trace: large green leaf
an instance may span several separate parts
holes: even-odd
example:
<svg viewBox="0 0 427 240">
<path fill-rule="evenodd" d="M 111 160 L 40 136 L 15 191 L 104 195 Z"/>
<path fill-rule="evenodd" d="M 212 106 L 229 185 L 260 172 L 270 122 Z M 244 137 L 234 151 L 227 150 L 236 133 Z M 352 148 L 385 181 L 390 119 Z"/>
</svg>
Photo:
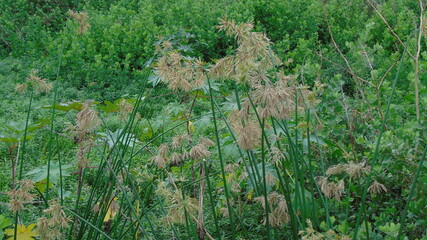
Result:
<svg viewBox="0 0 427 240">
<path fill-rule="evenodd" d="M 25 131 L 26 125 L 24 121 L 20 122 L 11 121 L 10 123 L 6 125 L 6 129 L 7 128 L 15 133 L 20 133 Z M 41 119 L 33 123 L 29 122 L 27 126 L 27 131 L 30 132 L 34 131 L 47 125 L 51 122 L 50 121 L 49 119 Z"/>
<path fill-rule="evenodd" d="M 49 172 L 49 182 L 56 183 L 57 183 L 60 178 L 61 174 L 60 174 L 62 170 L 62 176 L 69 176 L 70 174 L 70 168 L 74 167 L 71 165 L 61 165 L 61 169 L 59 162 L 51 162 Z M 26 173 L 27 176 L 33 176 L 30 178 L 36 182 L 42 181 L 43 180 L 47 178 L 48 170 L 48 165 L 46 164 L 47 165 L 37 168 L 36 168 Z"/>
<path fill-rule="evenodd" d="M 22 142 L 24 140 L 24 133 L 22 132 L 20 133 L 13 133 L 9 135 L 0 135 L 0 142 L 4 142 L 15 143 Z M 30 140 L 30 139 L 34 138 L 35 135 L 31 135 L 27 134 L 27 136 L 25 138 L 26 140 Z"/>
<path fill-rule="evenodd" d="M 50 109 L 54 108 L 58 110 L 65 111 L 75 110 L 79 111 L 83 110 L 84 107 L 88 105 L 92 105 L 97 104 L 99 103 L 91 100 L 87 100 L 85 101 L 75 101 L 63 103 L 57 103 L 54 105 L 46 105 L 41 107 L 41 108 Z"/>
<path fill-rule="evenodd" d="M 0 215 L 0 239 L 3 239 L 4 238 L 4 234 L 3 229 L 4 229 L 9 226 L 10 226 L 12 222 L 11 219 L 4 217 L 6 216 Z"/>
<path fill-rule="evenodd" d="M 108 113 L 115 112 L 119 112 L 121 109 L 122 111 L 122 103 L 123 99 L 125 101 L 132 106 L 135 104 L 136 100 L 136 99 L 133 98 L 127 99 L 122 98 L 117 100 L 113 103 L 109 101 L 105 101 L 104 100 L 103 105 L 98 105 L 97 109 Z"/>
</svg>

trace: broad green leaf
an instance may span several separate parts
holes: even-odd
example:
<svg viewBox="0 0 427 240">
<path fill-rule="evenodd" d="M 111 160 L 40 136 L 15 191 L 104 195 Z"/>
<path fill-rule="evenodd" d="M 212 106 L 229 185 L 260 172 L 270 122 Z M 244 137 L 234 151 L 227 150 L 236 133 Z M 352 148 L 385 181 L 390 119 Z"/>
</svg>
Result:
<svg viewBox="0 0 427 240">
<path fill-rule="evenodd" d="M 117 104 L 112 103 L 109 101 L 103 101 L 104 105 L 102 105 L 98 106 L 98 109 L 105 112 L 109 113 L 112 112 L 116 112 L 120 111 L 120 106 L 116 105 Z"/>
<path fill-rule="evenodd" d="M 24 132 L 22 132 L 17 134 L 13 133 L 10 135 L 0 135 L 0 142 L 3 142 L 16 143 L 24 141 L 24 136 Z M 27 134 L 27 136 L 25 138 L 26 140 L 30 140 L 34 138 L 35 135 L 31 135 Z"/>
<path fill-rule="evenodd" d="M 27 127 L 27 131 L 30 132 L 34 131 L 47 125 L 51 122 L 50 121 L 49 119 L 41 119 L 33 123 L 28 123 Z M 6 125 L 6 129 L 7 128 L 15 133 L 20 133 L 25 131 L 25 125 L 26 125 L 24 121 L 23 122 L 19 122 L 11 121 L 10 123 Z"/>
<path fill-rule="evenodd" d="M 49 181 L 53 183 L 57 183 L 60 178 L 60 170 L 63 170 L 62 171 L 62 175 L 63 177 L 68 176 L 70 176 L 70 168 L 74 167 L 71 165 L 61 165 L 61 169 L 60 168 L 59 162 L 51 162 L 50 166 L 49 175 Z M 48 169 L 48 165 L 46 164 L 47 165 L 37 168 L 36 168 L 26 173 L 25 175 L 30 176 L 31 176 L 32 180 L 36 182 L 39 182 L 47 178 Z"/>
<path fill-rule="evenodd" d="M 4 234 L 3 229 L 4 229 L 12 224 L 12 220 L 2 215 L 0 215 L 0 239 L 3 239 L 4 238 Z"/>
<path fill-rule="evenodd" d="M 40 181 L 35 183 L 35 187 L 41 192 L 44 192 L 46 190 L 47 186 L 46 181 L 47 183 L 47 179 L 44 179 Z M 50 180 L 48 185 L 49 189 L 53 187 L 53 184 Z"/>
<path fill-rule="evenodd" d="M 46 105 L 41 107 L 41 108 L 50 109 L 54 108 L 58 110 L 65 111 L 69 111 L 74 110 L 81 111 L 87 105 L 95 105 L 99 103 L 91 100 L 87 100 L 85 101 L 75 101 L 63 103 L 57 103 L 54 105 Z"/>
<path fill-rule="evenodd" d="M 0 215 L 0 230 L 1 230 L 11 225 L 12 221 L 11 219 L 7 218 L 3 215 Z"/>
<path fill-rule="evenodd" d="M 137 100 L 132 98 L 130 99 L 126 99 L 122 98 L 117 100 L 113 103 L 109 101 L 104 101 L 102 105 L 98 105 L 97 109 L 109 113 L 114 112 L 118 112 L 122 109 L 122 105 L 123 99 L 126 103 L 131 104 L 132 108 L 136 101 Z"/>
</svg>

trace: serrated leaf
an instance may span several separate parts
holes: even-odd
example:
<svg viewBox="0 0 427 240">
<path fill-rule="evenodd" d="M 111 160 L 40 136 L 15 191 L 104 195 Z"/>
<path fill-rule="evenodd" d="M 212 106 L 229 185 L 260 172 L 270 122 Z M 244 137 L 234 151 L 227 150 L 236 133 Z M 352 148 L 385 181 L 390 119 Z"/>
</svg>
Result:
<svg viewBox="0 0 427 240">
<path fill-rule="evenodd" d="M 97 107 L 100 110 L 108 113 L 112 112 L 116 112 L 120 111 L 120 106 L 116 105 L 117 104 L 112 103 L 109 101 L 104 101 L 104 105 L 101 105 Z"/>
</svg>

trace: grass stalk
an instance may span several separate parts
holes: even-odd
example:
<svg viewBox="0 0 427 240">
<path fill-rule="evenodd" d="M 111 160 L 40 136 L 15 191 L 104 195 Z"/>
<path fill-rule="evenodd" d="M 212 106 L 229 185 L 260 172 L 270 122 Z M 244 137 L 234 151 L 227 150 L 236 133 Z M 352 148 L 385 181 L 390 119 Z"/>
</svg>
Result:
<svg viewBox="0 0 427 240">
<path fill-rule="evenodd" d="M 217 237 L 220 238 L 221 236 L 221 230 L 219 226 L 218 219 L 216 212 L 215 205 L 216 207 L 213 197 L 213 193 L 212 195 L 213 190 L 211 185 L 210 176 L 210 166 L 207 166 L 206 162 L 203 162 L 204 166 L 205 164 L 206 174 L 207 190 L 209 198 L 210 206 L 211 204 L 211 209 L 214 220 L 216 232 Z"/>
<path fill-rule="evenodd" d="M 218 155 L 220 163 L 221 170 L 222 176 L 222 180 L 224 184 L 226 200 L 227 205 L 230 224 L 231 234 L 231 238 L 234 239 L 234 232 L 233 211 L 230 202 L 230 195 L 225 174 L 223 156 L 222 158 L 221 141 L 220 143 L 218 124 L 217 125 L 215 110 L 213 94 L 213 90 L 211 86 L 211 82 L 210 79 L 207 79 L 208 83 L 210 96 L 211 104 L 211 108 L 214 125 L 216 141 L 217 143 Z"/>
</svg>

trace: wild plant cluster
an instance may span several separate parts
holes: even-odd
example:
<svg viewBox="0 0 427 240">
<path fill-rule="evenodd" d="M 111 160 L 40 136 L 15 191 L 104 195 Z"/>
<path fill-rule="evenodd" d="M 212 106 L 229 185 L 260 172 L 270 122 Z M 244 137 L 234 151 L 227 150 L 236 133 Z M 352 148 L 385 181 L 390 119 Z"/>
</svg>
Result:
<svg viewBox="0 0 427 240">
<path fill-rule="evenodd" d="M 44 54 L 57 53 L 57 59 L 27 71 L 28 75 L 7 86 L 10 94 L 22 99 L 20 119 L 4 122 L 5 129 L 0 136 L 2 159 L 0 177 L 0 239 L 308 239 L 424 239 L 426 235 L 426 153 L 425 74 L 426 4 L 421 0 L 416 5 L 395 0 L 416 19 L 410 25 L 390 23 L 388 3 L 354 1 L 354 7 L 370 8 L 355 17 L 360 21 L 367 14 L 378 22 L 366 22 L 356 41 L 342 43 L 352 34 L 342 31 L 337 35 L 333 26 L 351 21 L 333 10 L 347 9 L 336 1 L 312 3 L 302 6 L 295 0 L 285 6 L 279 0 L 269 2 L 254 0 L 232 3 L 218 0 L 208 12 L 207 1 L 190 2 L 181 0 L 182 6 L 170 2 L 163 6 L 146 0 L 88 3 L 91 8 L 80 11 L 56 9 L 47 20 L 59 22 L 44 26 L 52 31 L 56 25 L 64 27 L 50 38 Z M 27 51 L 10 27 L 1 31 L 3 44 L 8 47 L 11 55 Z M 206 23 L 201 16 L 188 16 L 181 11 L 183 6 L 200 13 L 200 8 L 206 11 Z M 277 11 L 282 11 L 304 20 L 298 23 L 286 22 Z M 143 19 L 136 10 L 170 13 L 164 16 L 152 14 Z M 176 18 L 193 25 L 187 29 L 174 28 Z M 278 24 L 294 30 L 281 40 Z M 323 26 L 314 34 L 308 31 L 316 22 L 321 17 Z M 64 1 L 69 9 L 82 9 L 73 1 Z M 217 15 L 222 7 L 233 12 L 226 17 Z M 375 39 L 381 39 L 378 24 L 388 35 L 380 42 Z M 114 84 L 126 94 L 110 93 Z M 80 90 L 70 93 L 65 87 L 74 85 Z M 39 3 L 29 1 L 41 12 L 45 11 Z M 0 17 L 0 23 L 19 21 Z M 102 74 L 92 79 L 89 70 Z M 36 46 L 38 41 L 22 36 Z M 405 86 L 402 79 L 409 79 L 410 85 Z M 211 33 L 199 26 L 209 26 Z M 121 79 L 116 84 L 108 78 Z M 113 20 L 107 11 L 118 16 Z M 101 30 L 102 22 L 110 27 Z M 168 12 L 167 5 L 177 12 Z M 64 99 L 65 92 L 73 97 Z M 155 39 L 139 44 L 140 40 Z M 151 30 L 140 33 L 143 27 Z M 22 6 L 11 2 L 8 6 Z M 386 51 L 394 53 L 386 58 Z M 248 9 L 239 15 L 239 10 Z"/>
</svg>

